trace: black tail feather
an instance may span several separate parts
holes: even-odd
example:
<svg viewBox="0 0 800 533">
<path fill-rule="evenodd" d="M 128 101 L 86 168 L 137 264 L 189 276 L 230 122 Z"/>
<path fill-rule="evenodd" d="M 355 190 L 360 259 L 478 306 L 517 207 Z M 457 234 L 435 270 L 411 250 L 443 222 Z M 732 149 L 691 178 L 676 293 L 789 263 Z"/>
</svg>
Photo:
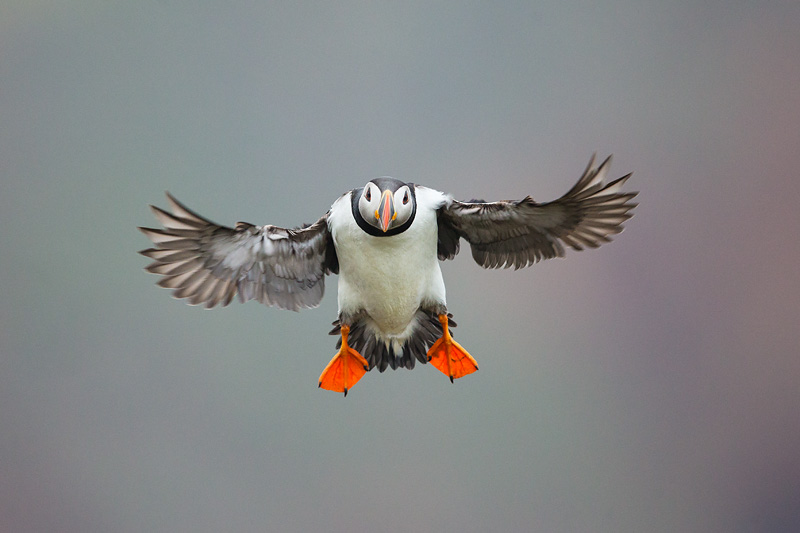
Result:
<svg viewBox="0 0 800 533">
<path fill-rule="evenodd" d="M 351 326 L 348 342 L 350 346 L 359 352 L 368 361 L 370 370 L 377 368 L 379 372 L 383 372 L 390 367 L 394 370 L 398 368 L 414 369 L 416 362 L 427 364 L 427 351 L 444 332 L 436 314 L 421 310 L 417 314 L 417 325 L 412 335 L 402 347 L 402 351 L 396 353 L 392 344 L 387 344 L 366 327 L 366 319 L 358 319 Z M 341 335 L 341 323 L 338 318 L 332 325 L 331 335 Z M 449 320 L 448 325 L 451 330 L 456 325 L 452 318 L 452 314 L 448 313 Z M 341 337 L 335 346 L 340 349 L 341 343 Z"/>
</svg>

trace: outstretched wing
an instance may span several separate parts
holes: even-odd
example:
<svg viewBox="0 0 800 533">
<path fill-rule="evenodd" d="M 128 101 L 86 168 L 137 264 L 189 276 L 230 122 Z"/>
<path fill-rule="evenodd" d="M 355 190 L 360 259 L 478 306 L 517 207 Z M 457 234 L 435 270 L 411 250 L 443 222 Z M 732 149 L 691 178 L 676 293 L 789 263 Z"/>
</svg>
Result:
<svg viewBox="0 0 800 533">
<path fill-rule="evenodd" d="M 479 201 L 464 202 L 452 201 L 439 210 L 439 259 L 452 259 L 459 251 L 459 238 L 463 237 L 470 243 L 473 257 L 478 264 L 486 268 L 523 268 L 544 259 L 564 256 L 564 243 L 577 251 L 587 247 L 595 248 L 611 240 L 609 236 L 622 232 L 622 223 L 634 215 L 630 212 L 637 204 L 630 201 L 639 193 L 621 193 L 620 190 L 631 173 L 607 184 L 602 183 L 611 163 L 611 155 L 595 169 L 593 156 L 583 175 L 567 194 L 553 202 L 538 204 L 530 196 L 518 201 L 483 202 Z"/>
<path fill-rule="evenodd" d="M 327 222 L 327 213 L 312 225 L 295 229 L 286 229 L 268 225 L 262 227 L 239 221 L 234 228 L 218 225 L 188 209 L 167 192 L 172 214 L 154 206 L 150 207 L 165 229 L 139 228 L 156 246 L 139 252 L 154 260 L 145 270 L 162 276 L 157 285 L 173 290 L 173 295 L 178 298 L 187 298 L 192 305 L 204 304 L 206 308 L 229 304 L 237 292 L 242 302 L 255 299 L 266 305 L 295 311 L 318 306 L 324 293 L 324 275 L 338 272 L 338 262 Z"/>
</svg>

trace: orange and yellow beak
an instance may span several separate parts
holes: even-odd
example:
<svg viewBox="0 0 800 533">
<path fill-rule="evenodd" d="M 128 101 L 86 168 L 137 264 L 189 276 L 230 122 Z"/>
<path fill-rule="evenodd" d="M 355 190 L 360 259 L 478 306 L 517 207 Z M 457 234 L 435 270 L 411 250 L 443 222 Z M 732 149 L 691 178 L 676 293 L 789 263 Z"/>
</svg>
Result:
<svg viewBox="0 0 800 533">
<path fill-rule="evenodd" d="M 384 233 L 388 230 L 392 221 L 396 219 L 396 213 L 394 205 L 393 195 L 391 191 L 385 190 L 382 194 L 379 207 L 375 212 L 375 218 L 378 220 L 380 227 Z"/>
</svg>

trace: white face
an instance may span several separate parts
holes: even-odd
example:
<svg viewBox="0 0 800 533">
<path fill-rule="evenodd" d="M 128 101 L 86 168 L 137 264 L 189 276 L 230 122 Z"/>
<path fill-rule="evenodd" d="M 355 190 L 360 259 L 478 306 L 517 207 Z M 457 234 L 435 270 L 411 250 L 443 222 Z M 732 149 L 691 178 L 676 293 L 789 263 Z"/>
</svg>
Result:
<svg viewBox="0 0 800 533">
<path fill-rule="evenodd" d="M 413 198 L 409 187 L 405 184 L 392 194 L 391 191 L 381 191 L 375 183 L 369 181 L 365 186 L 359 199 L 358 206 L 361 215 L 368 223 L 385 232 L 391 229 L 402 225 L 408 220 L 413 211 Z"/>
</svg>

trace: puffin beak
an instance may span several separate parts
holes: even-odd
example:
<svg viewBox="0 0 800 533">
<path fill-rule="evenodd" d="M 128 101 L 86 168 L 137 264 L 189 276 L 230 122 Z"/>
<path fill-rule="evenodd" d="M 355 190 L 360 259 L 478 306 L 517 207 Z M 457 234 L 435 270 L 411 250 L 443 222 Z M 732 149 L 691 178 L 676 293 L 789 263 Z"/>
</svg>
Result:
<svg viewBox="0 0 800 533">
<path fill-rule="evenodd" d="M 375 211 L 375 216 L 378 221 L 383 232 L 387 231 L 391 222 L 396 219 L 396 214 L 394 205 L 393 194 L 387 190 L 382 193 L 379 208 Z"/>
</svg>

